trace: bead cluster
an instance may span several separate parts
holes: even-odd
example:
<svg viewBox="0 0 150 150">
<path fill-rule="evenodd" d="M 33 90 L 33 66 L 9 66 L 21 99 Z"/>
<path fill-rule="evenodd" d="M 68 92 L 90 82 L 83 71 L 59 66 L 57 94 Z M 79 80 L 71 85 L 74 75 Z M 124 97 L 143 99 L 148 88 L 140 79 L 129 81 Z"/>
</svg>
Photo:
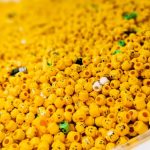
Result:
<svg viewBox="0 0 150 150">
<path fill-rule="evenodd" d="M 101 77 L 99 81 L 98 79 L 97 81 L 93 83 L 93 90 L 96 91 L 101 91 L 103 85 L 104 85 L 108 83 L 109 83 L 109 81 L 107 77 Z"/>
<path fill-rule="evenodd" d="M 17 3 L 0 3 L 0 73 L 0 150 L 112 150 L 115 146 L 123 144 L 129 140 L 147 131 L 150 127 L 150 25 L 150 0 L 124 0 L 126 1 L 115 0 L 21 0 Z"/>
</svg>

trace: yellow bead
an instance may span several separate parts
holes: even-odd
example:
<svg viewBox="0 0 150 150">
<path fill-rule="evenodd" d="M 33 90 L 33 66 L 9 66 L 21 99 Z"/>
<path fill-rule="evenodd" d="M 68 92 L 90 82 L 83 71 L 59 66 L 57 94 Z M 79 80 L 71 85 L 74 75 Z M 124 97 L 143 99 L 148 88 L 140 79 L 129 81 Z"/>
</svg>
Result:
<svg viewBox="0 0 150 150">
<path fill-rule="evenodd" d="M 81 134 L 85 132 L 85 124 L 82 122 L 77 122 L 75 128 L 77 132 L 81 133 Z"/>
<path fill-rule="evenodd" d="M 123 70 L 127 71 L 128 70 L 131 68 L 131 63 L 128 61 L 124 61 L 121 66 Z"/>
<path fill-rule="evenodd" d="M 57 97 L 54 101 L 54 104 L 56 108 L 62 108 L 65 104 L 65 100 L 61 97 Z"/>
<path fill-rule="evenodd" d="M 143 85 L 148 86 L 150 87 L 150 79 L 144 79 L 143 81 Z"/>
<path fill-rule="evenodd" d="M 129 141 L 128 137 L 124 136 L 123 136 L 121 137 L 120 137 L 116 143 L 117 145 L 121 145 L 125 144 Z"/>
<path fill-rule="evenodd" d="M 84 84 L 84 89 L 89 92 L 93 91 L 92 90 L 92 86 L 91 82 L 88 82 Z"/>
<path fill-rule="evenodd" d="M 73 119 L 76 123 L 76 121 L 79 122 L 84 121 L 86 119 L 86 115 L 85 111 L 81 110 L 83 109 L 78 109 L 73 115 Z"/>
<path fill-rule="evenodd" d="M 22 91 L 19 96 L 19 97 L 21 100 L 25 100 L 28 99 L 29 95 L 30 94 L 26 91 Z"/>
<path fill-rule="evenodd" d="M 82 73 L 82 77 L 86 78 L 90 78 L 91 76 L 91 71 L 89 70 L 84 70 Z"/>
<path fill-rule="evenodd" d="M 95 143 L 95 147 L 100 148 L 98 149 L 105 150 L 106 148 L 106 142 L 104 138 L 100 137 L 97 137 L 99 138 L 96 138 Z"/>
<path fill-rule="evenodd" d="M 115 102 L 115 100 L 111 97 L 107 97 L 106 100 L 106 104 L 109 106 L 113 106 Z"/>
<path fill-rule="evenodd" d="M 25 103 L 20 103 L 18 106 L 18 110 L 22 113 L 26 113 L 30 110 L 28 109 L 29 105 L 28 104 L 24 102 Z"/>
<path fill-rule="evenodd" d="M 71 112 L 69 113 L 73 114 L 75 110 L 74 111 L 74 106 L 72 105 L 67 105 L 65 108 L 65 112 Z"/>
<path fill-rule="evenodd" d="M 62 122 L 64 119 L 64 110 L 62 108 L 58 108 L 54 114 L 52 116 L 55 122 Z"/>
<path fill-rule="evenodd" d="M 55 122 L 51 122 L 48 124 L 48 128 L 47 129 L 50 134 L 54 135 L 58 133 L 59 131 L 59 127 Z"/>
<path fill-rule="evenodd" d="M 67 87 L 66 85 L 65 92 L 67 95 L 73 95 L 74 91 L 74 87 L 72 85 L 68 85 Z"/>
<path fill-rule="evenodd" d="M 137 134 L 136 130 L 135 132 L 134 124 L 130 124 L 129 127 L 129 134 L 131 137 L 135 137 Z"/>
<path fill-rule="evenodd" d="M 94 118 L 91 116 L 87 116 L 85 120 L 85 124 L 88 126 L 90 126 L 94 125 Z"/>
<path fill-rule="evenodd" d="M 129 77 L 138 77 L 139 75 L 138 71 L 136 70 L 130 70 L 129 73 Z"/>
<path fill-rule="evenodd" d="M 33 138 L 35 136 L 37 131 L 35 127 L 29 127 L 26 132 L 27 139 L 28 138 Z"/>
<path fill-rule="evenodd" d="M 142 110 L 140 110 L 138 114 L 138 119 L 139 121 L 148 122 L 150 117 L 150 112 L 148 110 L 144 109 Z"/>
<path fill-rule="evenodd" d="M 140 80 L 139 82 L 138 78 L 134 77 L 129 77 L 128 80 L 128 82 L 130 86 L 133 85 L 140 85 Z"/>
<path fill-rule="evenodd" d="M 62 142 L 66 141 L 65 140 L 65 134 L 62 132 L 60 132 L 54 135 L 54 141 L 58 140 Z"/>
<path fill-rule="evenodd" d="M 45 134 L 41 137 L 41 141 L 45 141 L 49 144 L 51 144 L 53 141 L 53 136 L 50 134 Z"/>
<path fill-rule="evenodd" d="M 127 135 L 129 132 L 129 128 L 127 124 L 125 123 L 118 123 L 116 126 L 116 133 L 117 131 L 118 135 L 123 136 Z"/>
<path fill-rule="evenodd" d="M 56 110 L 55 106 L 53 105 L 49 105 L 46 110 L 49 115 L 52 115 Z"/>
<path fill-rule="evenodd" d="M 24 139 L 25 138 L 25 134 L 23 130 L 22 129 L 18 129 L 14 131 L 16 132 L 13 133 L 13 139 L 15 140 L 19 140 L 20 141 Z"/>
<path fill-rule="evenodd" d="M 117 99 L 119 96 L 119 90 L 113 89 L 112 88 L 109 92 L 109 96 L 115 98 L 113 99 Z"/>
<path fill-rule="evenodd" d="M 89 107 L 89 112 L 92 117 L 98 117 L 100 115 L 100 111 L 99 106 L 95 103 L 91 103 Z"/>
<path fill-rule="evenodd" d="M 32 121 L 33 121 L 35 117 L 34 113 L 30 112 L 26 114 L 25 119 L 26 123 L 32 123 Z"/>
<path fill-rule="evenodd" d="M 150 96 L 150 87 L 148 86 L 142 86 L 141 88 L 142 92 L 148 96 L 149 94 Z"/>
<path fill-rule="evenodd" d="M 111 89 L 111 87 L 110 86 L 106 84 L 106 86 L 105 84 L 102 88 L 102 94 L 106 96 L 108 96 Z"/>
<path fill-rule="evenodd" d="M 56 91 L 56 96 L 60 96 L 63 97 L 65 95 L 64 90 L 63 88 L 57 88 Z"/>
<path fill-rule="evenodd" d="M 70 142 L 74 142 L 74 141 L 78 142 L 80 139 L 80 134 L 79 133 L 74 131 L 70 131 L 67 136 L 67 138 Z"/>
<path fill-rule="evenodd" d="M 118 123 L 121 122 L 127 123 L 130 122 L 131 118 L 131 114 L 130 116 L 129 112 L 125 111 L 121 112 L 119 112 L 117 116 L 117 121 Z"/>
<path fill-rule="evenodd" d="M 119 136 L 116 131 L 115 129 L 112 129 L 108 130 L 106 135 L 106 139 L 111 142 L 114 142 L 118 140 Z"/>
<path fill-rule="evenodd" d="M 102 124 L 103 128 L 108 129 L 110 129 L 114 127 L 115 125 L 115 124 L 112 119 L 108 118 L 104 118 Z"/>
<path fill-rule="evenodd" d="M 6 147 L 10 146 L 13 142 L 13 138 L 10 136 L 6 136 L 3 140 L 2 145 L 4 146 L 2 147 Z"/>
<path fill-rule="evenodd" d="M 103 94 L 99 94 L 96 98 L 95 100 L 96 104 L 100 105 L 101 106 L 106 104 L 106 98 Z"/>
<path fill-rule="evenodd" d="M 93 147 L 94 145 L 94 139 L 92 137 L 88 136 L 84 136 L 83 138 L 82 136 L 82 148 L 85 149 L 89 149 Z"/>
<path fill-rule="evenodd" d="M 141 121 L 136 121 L 134 124 L 134 128 L 137 133 L 140 134 L 141 134 L 147 131 L 148 129 L 148 125 L 146 124 Z"/>
<path fill-rule="evenodd" d="M 138 112 L 136 110 L 132 109 L 128 111 L 131 116 L 131 120 L 134 121 L 136 120 L 138 116 Z"/>
<path fill-rule="evenodd" d="M 85 134 L 88 136 L 93 137 L 93 138 L 97 136 L 97 128 L 93 126 L 89 126 L 85 128 Z"/>
<path fill-rule="evenodd" d="M 52 150 L 66 150 L 65 144 L 57 140 L 58 141 L 55 141 L 52 145 Z"/>
<path fill-rule="evenodd" d="M 23 113 L 19 113 L 16 118 L 16 123 L 21 124 L 24 122 L 25 116 Z"/>
<path fill-rule="evenodd" d="M 72 71 L 70 75 L 72 79 L 77 80 L 79 79 L 79 75 L 77 71 Z"/>
<path fill-rule="evenodd" d="M 100 135 L 105 138 L 107 134 L 108 130 L 102 127 L 100 127 L 99 130 Z"/>
<path fill-rule="evenodd" d="M 106 150 L 112 150 L 115 146 L 115 144 L 113 143 L 108 143 L 106 146 Z"/>
<path fill-rule="evenodd" d="M 13 119 L 16 118 L 17 114 L 18 116 L 19 110 L 15 108 L 11 111 L 11 116 Z"/>
<path fill-rule="evenodd" d="M 135 62 L 134 66 L 135 70 L 141 71 L 140 70 L 144 69 L 144 66 L 142 62 Z"/>
<path fill-rule="evenodd" d="M 76 95 L 72 96 L 66 95 L 64 96 L 65 104 L 67 105 L 71 105 L 73 102 L 73 97 Z"/>
<path fill-rule="evenodd" d="M 19 150 L 19 145 L 15 143 L 14 143 L 9 146 L 9 150 Z"/>
<path fill-rule="evenodd" d="M 79 92 L 79 99 L 84 102 L 88 100 L 89 96 L 88 92 L 85 90 L 83 90 Z"/>
<path fill-rule="evenodd" d="M 38 106 L 36 107 L 41 106 L 42 106 L 43 102 L 44 104 L 44 99 L 40 96 L 35 96 L 34 101 L 35 106 Z"/>
<path fill-rule="evenodd" d="M 8 123 L 11 119 L 11 118 L 10 114 L 4 111 L 4 112 L 1 113 L 0 122 L 4 124 Z"/>
<path fill-rule="evenodd" d="M 33 137 L 30 142 L 33 148 L 37 148 L 39 143 L 40 143 L 40 138 L 38 137 Z"/>
<path fill-rule="evenodd" d="M 134 101 L 134 105 L 137 110 L 141 110 L 145 108 L 146 106 L 145 98 L 140 97 L 136 97 Z"/>
<path fill-rule="evenodd" d="M 46 141 L 41 141 L 38 146 L 37 150 L 49 150 L 49 143 Z"/>
<path fill-rule="evenodd" d="M 72 113 L 68 112 L 64 112 L 64 118 L 67 122 L 71 122 L 72 120 Z"/>
<path fill-rule="evenodd" d="M 11 120 L 6 124 L 6 128 L 5 126 L 6 130 L 9 130 L 7 131 L 12 132 L 16 130 L 17 126 L 16 122 L 15 122 L 12 120 Z"/>
<path fill-rule="evenodd" d="M 120 81 L 118 80 L 112 80 L 110 83 L 111 88 L 117 89 L 117 87 L 118 89 L 120 85 Z"/>
<path fill-rule="evenodd" d="M 72 142 L 70 146 L 69 150 L 75 150 L 73 149 L 82 150 L 82 147 L 80 143 L 76 142 Z"/>
</svg>

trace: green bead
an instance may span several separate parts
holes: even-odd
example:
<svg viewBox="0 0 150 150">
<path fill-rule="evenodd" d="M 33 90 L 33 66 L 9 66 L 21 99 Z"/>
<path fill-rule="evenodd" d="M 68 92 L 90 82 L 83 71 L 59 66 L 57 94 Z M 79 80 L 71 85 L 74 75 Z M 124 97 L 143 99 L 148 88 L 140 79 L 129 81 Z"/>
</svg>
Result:
<svg viewBox="0 0 150 150">
<path fill-rule="evenodd" d="M 118 40 L 118 45 L 124 47 L 126 44 L 124 40 L 120 40 L 119 42 Z"/>
<path fill-rule="evenodd" d="M 123 18 L 127 20 L 134 19 L 137 17 L 137 13 L 133 12 L 129 13 L 127 13 L 123 14 Z"/>
<path fill-rule="evenodd" d="M 13 76 L 19 72 L 19 70 L 20 69 L 16 68 L 12 70 L 10 74 L 12 76 Z"/>
<path fill-rule="evenodd" d="M 62 121 L 59 125 L 59 127 L 63 133 L 68 133 L 69 131 L 69 123 L 65 121 L 63 123 Z"/>
<path fill-rule="evenodd" d="M 49 66 L 53 65 L 51 63 L 47 62 L 47 65 Z"/>
<path fill-rule="evenodd" d="M 115 50 L 113 53 L 113 55 L 121 53 L 121 50 Z"/>
</svg>

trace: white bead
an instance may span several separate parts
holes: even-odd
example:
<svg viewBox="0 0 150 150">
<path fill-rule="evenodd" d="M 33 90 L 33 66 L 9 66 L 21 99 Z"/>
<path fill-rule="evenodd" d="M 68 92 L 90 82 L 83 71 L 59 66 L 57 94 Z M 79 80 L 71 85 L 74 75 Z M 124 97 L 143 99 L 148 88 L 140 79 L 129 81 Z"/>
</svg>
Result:
<svg viewBox="0 0 150 150">
<path fill-rule="evenodd" d="M 93 87 L 92 85 L 94 91 L 100 91 L 102 89 L 102 85 L 98 82 L 100 81 L 97 81 L 93 83 Z"/>
<path fill-rule="evenodd" d="M 19 70 L 19 72 L 26 72 L 27 70 L 27 68 L 25 67 L 20 67 Z"/>
<path fill-rule="evenodd" d="M 109 81 L 107 77 L 103 77 L 101 78 L 100 78 L 99 82 L 101 83 L 99 84 L 105 85 L 103 84 L 109 83 Z"/>
</svg>

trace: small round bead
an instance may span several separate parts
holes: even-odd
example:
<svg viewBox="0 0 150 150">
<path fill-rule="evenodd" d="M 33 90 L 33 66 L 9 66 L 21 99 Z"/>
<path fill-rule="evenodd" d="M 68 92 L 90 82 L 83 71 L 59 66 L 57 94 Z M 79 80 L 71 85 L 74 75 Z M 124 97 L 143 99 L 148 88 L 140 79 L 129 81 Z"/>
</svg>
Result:
<svg viewBox="0 0 150 150">
<path fill-rule="evenodd" d="M 67 87 L 66 85 L 65 92 L 67 95 L 72 95 L 74 92 L 74 87 L 72 85 L 68 85 Z"/>
<path fill-rule="evenodd" d="M 148 110 L 144 109 L 140 111 L 139 111 L 138 115 L 138 119 L 139 121 L 148 122 L 150 117 L 150 112 Z"/>
<path fill-rule="evenodd" d="M 114 142 L 118 140 L 119 136 L 116 131 L 115 129 L 112 129 L 108 130 L 106 135 L 106 139 L 111 142 Z"/>
<path fill-rule="evenodd" d="M 98 137 L 97 139 L 96 137 L 95 143 L 95 147 L 101 149 L 101 150 L 105 150 L 106 148 L 106 142 L 104 138 L 102 137 Z"/>
<path fill-rule="evenodd" d="M 33 127 L 29 127 L 26 132 L 26 134 L 27 138 L 31 138 L 35 137 L 37 131 L 35 127 L 31 126 Z"/>
<path fill-rule="evenodd" d="M 85 134 L 88 136 L 93 137 L 93 138 L 97 136 L 97 128 L 93 126 L 89 126 L 85 128 Z"/>
<path fill-rule="evenodd" d="M 54 122 L 52 122 L 48 124 L 48 128 L 47 129 L 49 133 L 53 135 L 58 133 L 59 131 L 59 126 Z"/>
<path fill-rule="evenodd" d="M 128 111 L 131 117 L 131 121 L 133 121 L 133 122 L 137 119 L 138 115 L 138 112 L 136 110 L 132 109 Z"/>
<path fill-rule="evenodd" d="M 116 125 L 116 133 L 117 131 L 118 135 L 123 136 L 127 135 L 129 132 L 129 128 L 127 124 L 125 123 L 120 123 Z"/>
<path fill-rule="evenodd" d="M 129 140 L 129 138 L 125 136 L 121 136 L 123 137 L 120 137 L 116 143 L 118 145 L 122 145 L 128 142 Z"/>
<path fill-rule="evenodd" d="M 89 96 L 88 92 L 85 90 L 83 90 L 79 92 L 79 99 L 84 102 L 88 100 Z"/>
<path fill-rule="evenodd" d="M 100 114 L 100 110 L 99 106 L 95 103 L 91 103 L 89 107 L 89 112 L 90 116 L 94 117 L 98 117 Z"/>
<path fill-rule="evenodd" d="M 76 150 L 74 149 L 78 150 L 82 150 L 82 147 L 80 143 L 76 142 L 72 142 L 70 146 L 69 150 Z"/>
<path fill-rule="evenodd" d="M 94 139 L 92 137 L 88 136 L 84 136 L 83 138 L 82 136 L 82 148 L 85 149 L 89 149 L 93 147 L 94 145 Z"/>
<path fill-rule="evenodd" d="M 99 81 L 100 83 L 100 84 L 104 85 L 109 83 L 110 82 L 107 77 L 101 77 Z"/>
<path fill-rule="evenodd" d="M 2 147 L 6 147 L 10 146 L 13 142 L 13 138 L 10 136 L 6 136 L 3 140 L 2 145 L 4 146 Z"/>
<path fill-rule="evenodd" d="M 70 131 L 67 136 L 67 138 L 70 142 L 74 142 L 74 141 L 78 142 L 80 139 L 80 134 L 79 133 L 74 131 Z"/>
<path fill-rule="evenodd" d="M 115 143 L 108 143 L 106 146 L 106 150 L 111 150 L 116 146 Z"/>
<path fill-rule="evenodd" d="M 147 131 L 148 129 L 148 125 L 141 121 L 136 121 L 134 124 L 134 128 L 137 133 L 140 134 L 141 134 Z"/>
<path fill-rule="evenodd" d="M 75 128 L 77 132 L 81 133 L 81 134 L 85 132 L 85 124 L 82 122 L 77 122 Z"/>
<path fill-rule="evenodd" d="M 137 134 L 136 130 L 135 132 L 134 124 L 129 124 L 129 134 L 131 137 L 135 137 Z"/>
<path fill-rule="evenodd" d="M 54 141 L 60 140 L 58 141 L 64 142 L 65 140 L 65 134 L 62 132 L 60 132 L 54 135 Z M 53 138 L 53 137 L 52 136 L 52 138 Z M 52 142 L 53 142 L 53 141 L 52 140 Z"/>
<path fill-rule="evenodd" d="M 98 91 L 96 92 L 101 91 L 102 87 L 102 85 L 98 82 L 100 81 L 95 81 L 97 82 L 94 82 L 92 86 L 94 91 Z"/>
</svg>

